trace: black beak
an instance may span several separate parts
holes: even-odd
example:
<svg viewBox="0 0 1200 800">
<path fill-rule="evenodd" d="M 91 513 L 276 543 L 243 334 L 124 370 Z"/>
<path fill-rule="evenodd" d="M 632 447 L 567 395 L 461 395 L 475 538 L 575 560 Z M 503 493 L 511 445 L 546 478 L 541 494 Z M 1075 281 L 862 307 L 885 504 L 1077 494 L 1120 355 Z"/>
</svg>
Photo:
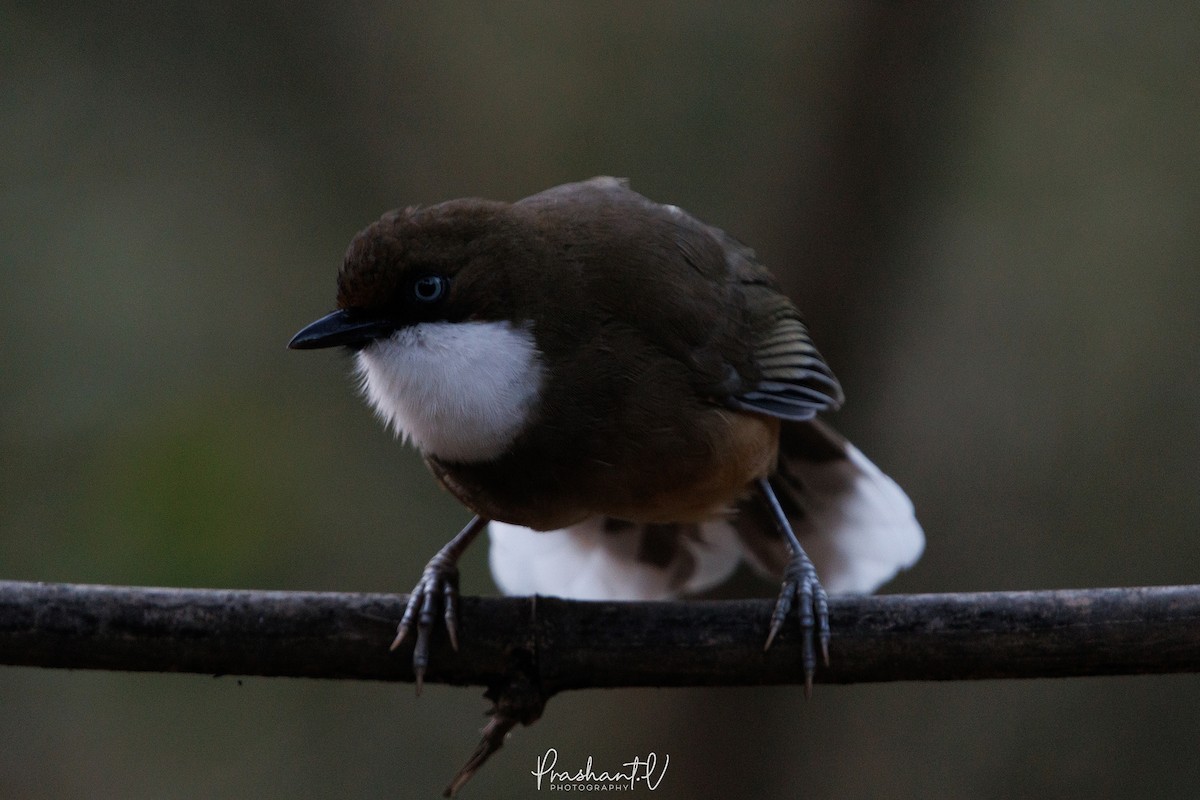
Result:
<svg viewBox="0 0 1200 800">
<path fill-rule="evenodd" d="M 344 310 L 337 310 L 306 326 L 295 335 L 288 344 L 288 349 L 317 349 L 344 345 L 354 347 L 360 347 L 380 337 L 390 335 L 398 327 L 396 323 L 377 316 Z"/>
</svg>

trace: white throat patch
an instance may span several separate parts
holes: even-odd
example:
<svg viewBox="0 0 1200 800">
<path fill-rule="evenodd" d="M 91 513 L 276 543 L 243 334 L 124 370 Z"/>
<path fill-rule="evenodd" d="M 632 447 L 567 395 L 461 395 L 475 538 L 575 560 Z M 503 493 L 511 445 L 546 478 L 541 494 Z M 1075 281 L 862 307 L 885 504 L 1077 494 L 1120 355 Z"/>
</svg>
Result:
<svg viewBox="0 0 1200 800">
<path fill-rule="evenodd" d="M 356 355 L 364 395 L 382 418 L 406 441 L 411 440 L 422 452 L 448 461 L 473 462 L 489 460 L 501 455 L 527 424 L 541 387 L 544 369 L 530 329 L 503 322 L 419 323 L 369 345 Z"/>
</svg>

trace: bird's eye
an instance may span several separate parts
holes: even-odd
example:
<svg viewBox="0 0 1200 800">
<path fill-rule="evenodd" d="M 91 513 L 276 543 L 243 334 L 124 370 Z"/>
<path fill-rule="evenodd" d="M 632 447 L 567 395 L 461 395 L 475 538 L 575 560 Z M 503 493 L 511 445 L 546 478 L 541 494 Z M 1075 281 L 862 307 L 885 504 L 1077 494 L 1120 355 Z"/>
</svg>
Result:
<svg viewBox="0 0 1200 800">
<path fill-rule="evenodd" d="M 438 275 L 428 275 L 419 278 L 414 281 L 412 289 L 414 297 L 422 303 L 433 303 L 443 298 L 448 287 L 448 282 L 446 278 Z"/>
</svg>

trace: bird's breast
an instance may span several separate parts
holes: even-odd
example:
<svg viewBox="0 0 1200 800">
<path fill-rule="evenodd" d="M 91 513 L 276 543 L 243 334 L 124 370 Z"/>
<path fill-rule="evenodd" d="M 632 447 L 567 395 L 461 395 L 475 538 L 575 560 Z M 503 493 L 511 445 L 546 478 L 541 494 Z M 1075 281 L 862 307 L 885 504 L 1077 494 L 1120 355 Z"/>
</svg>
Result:
<svg viewBox="0 0 1200 800">
<path fill-rule="evenodd" d="M 554 442 L 539 447 L 523 436 L 512 449 L 490 463 L 453 463 L 434 458 L 426 460 L 439 481 L 465 504 L 485 517 L 540 530 L 560 529 L 597 515 L 645 523 L 699 522 L 726 515 L 755 479 L 772 472 L 778 451 L 779 421 L 772 418 L 709 407 L 702 424 L 691 418 L 671 430 L 663 428 L 641 438 L 635 430 L 623 437 L 614 435 L 603 446 L 584 437 L 562 433 Z"/>
<path fill-rule="evenodd" d="M 543 382 L 544 368 L 530 328 L 505 322 L 469 321 L 465 322 L 427 322 L 403 328 L 387 338 L 377 340 L 358 353 L 358 370 L 367 400 L 396 433 L 417 446 L 424 455 L 455 462 L 491 461 L 503 453 L 528 424 Z"/>
</svg>

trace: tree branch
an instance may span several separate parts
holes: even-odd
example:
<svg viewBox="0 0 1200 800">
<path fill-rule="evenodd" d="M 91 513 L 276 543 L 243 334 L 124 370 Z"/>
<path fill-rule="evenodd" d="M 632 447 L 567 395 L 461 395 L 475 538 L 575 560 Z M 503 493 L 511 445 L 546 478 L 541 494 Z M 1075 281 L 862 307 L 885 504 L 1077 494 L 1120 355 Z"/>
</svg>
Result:
<svg viewBox="0 0 1200 800">
<path fill-rule="evenodd" d="M 178 589 L 0 582 L 0 664 L 47 667 L 405 681 L 413 680 L 409 654 L 386 650 L 406 599 L 399 595 Z M 832 665 L 816 674 L 819 682 L 849 683 L 871 681 L 1054 677 L 1200 671 L 1200 586 L 1022 592 L 846 597 L 831 600 Z M 462 685 L 504 686 L 518 676 L 537 685 L 544 698 L 562 690 L 596 687 L 796 684 L 802 680 L 797 630 L 786 627 L 768 653 L 761 649 L 772 605 L 770 600 L 617 603 L 578 602 L 551 598 L 462 598 L 460 652 L 450 651 L 444 635 L 436 636 L 426 681 Z"/>
</svg>

